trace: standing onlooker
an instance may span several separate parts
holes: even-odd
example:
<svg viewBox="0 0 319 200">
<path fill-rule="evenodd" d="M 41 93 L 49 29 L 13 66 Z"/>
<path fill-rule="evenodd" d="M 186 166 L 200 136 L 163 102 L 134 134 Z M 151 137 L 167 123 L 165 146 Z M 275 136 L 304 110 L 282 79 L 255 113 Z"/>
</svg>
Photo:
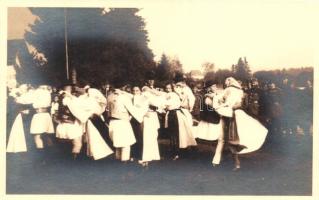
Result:
<svg viewBox="0 0 319 200">
<path fill-rule="evenodd" d="M 203 94 L 204 96 L 202 89 L 202 85 L 199 83 L 195 85 L 194 84 L 193 91 L 195 98 L 195 100 L 192 112 L 191 113 L 195 122 L 197 125 L 200 120 L 200 113 L 203 109 Z"/>
</svg>

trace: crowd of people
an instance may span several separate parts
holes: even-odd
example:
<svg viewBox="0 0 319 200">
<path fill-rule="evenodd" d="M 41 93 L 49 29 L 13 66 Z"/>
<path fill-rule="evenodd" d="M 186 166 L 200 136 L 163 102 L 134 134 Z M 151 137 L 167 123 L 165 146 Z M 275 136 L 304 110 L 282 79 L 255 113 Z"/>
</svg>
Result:
<svg viewBox="0 0 319 200">
<path fill-rule="evenodd" d="M 33 136 L 36 149 L 42 151 L 49 146 L 68 143 L 72 145 L 72 152 L 64 152 L 71 155 L 75 161 L 83 151 L 88 156 L 95 160 L 107 157 L 114 153 L 115 158 L 125 163 L 135 161 L 145 167 L 152 161 L 161 159 L 158 138 L 162 135 L 169 137 L 171 154 L 170 159 L 177 160 L 182 157 L 181 150 L 196 148 L 198 140 L 218 141 L 212 161 L 212 166 L 219 166 L 225 148 L 232 153 L 234 160 L 234 170 L 238 170 L 240 166 L 239 155 L 256 151 L 263 145 L 269 132 L 291 133 L 302 128 L 310 133 L 312 125 L 312 94 L 310 88 L 297 89 L 292 86 L 280 90 L 270 83 L 269 88 L 260 87 L 257 80 L 252 81 L 249 87 L 244 86 L 241 82 L 231 77 L 226 78 L 225 83 L 221 85 L 211 80 L 201 84 L 195 84 L 191 90 L 183 76 L 176 76 L 173 83 L 167 83 L 164 89 L 155 88 L 154 77 L 149 78 L 144 86 L 128 85 L 118 80 L 100 89 L 94 88 L 88 84 L 76 85 L 67 81 L 60 87 L 56 88 L 43 84 L 39 84 L 35 87 L 23 84 L 16 88 L 10 90 L 8 96 L 8 122 L 13 122 L 8 127 L 7 152 L 27 152 L 25 133 L 29 133 Z M 299 98 L 310 97 L 300 102 L 307 104 L 305 108 L 309 109 L 303 117 L 302 124 L 298 118 L 301 114 L 296 110 L 301 108 Z M 29 129 L 25 128 L 28 123 L 24 118 L 27 114 L 32 116 Z"/>
</svg>

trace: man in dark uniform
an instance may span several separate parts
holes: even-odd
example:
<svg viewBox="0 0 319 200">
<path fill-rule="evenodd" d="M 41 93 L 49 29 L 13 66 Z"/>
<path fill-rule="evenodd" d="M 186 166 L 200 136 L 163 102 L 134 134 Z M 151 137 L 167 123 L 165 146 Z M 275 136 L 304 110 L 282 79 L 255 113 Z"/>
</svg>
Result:
<svg viewBox="0 0 319 200">
<path fill-rule="evenodd" d="M 260 112 L 260 99 L 262 95 L 262 91 L 259 86 L 257 79 L 253 79 L 251 83 L 251 88 L 247 91 L 248 101 L 247 110 L 248 114 L 261 121 Z"/>
<path fill-rule="evenodd" d="M 193 92 L 195 97 L 195 101 L 193 109 L 191 113 L 193 117 L 193 121 L 195 121 L 195 126 L 200 120 L 200 114 L 203 109 L 203 99 L 204 93 L 202 89 L 202 84 L 200 83 L 196 83 L 193 88 Z"/>
<path fill-rule="evenodd" d="M 278 133 L 281 131 L 282 111 L 281 97 L 282 97 L 281 91 L 280 89 L 276 87 L 275 83 L 270 83 L 269 86 L 266 97 L 266 104 L 267 106 L 266 115 L 269 121 L 269 128 L 270 132 L 274 133 Z"/>
</svg>

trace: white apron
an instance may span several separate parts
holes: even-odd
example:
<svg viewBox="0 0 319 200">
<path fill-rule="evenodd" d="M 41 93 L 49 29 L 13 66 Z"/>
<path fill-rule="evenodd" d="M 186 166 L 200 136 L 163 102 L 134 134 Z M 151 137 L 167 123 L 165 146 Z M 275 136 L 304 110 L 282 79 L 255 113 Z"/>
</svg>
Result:
<svg viewBox="0 0 319 200">
<path fill-rule="evenodd" d="M 31 122 L 30 133 L 33 134 L 41 134 L 46 133 L 53 134 L 54 132 L 54 127 L 51 116 L 48 112 L 43 112 L 45 113 L 38 113 L 34 114 Z"/>
<path fill-rule="evenodd" d="M 221 121 L 217 124 L 211 123 L 204 121 L 200 121 L 198 125 L 195 128 L 194 126 L 194 131 L 196 138 L 212 141 L 219 139 L 222 134 L 223 136 L 223 127 L 222 120 L 219 120 Z"/>
<path fill-rule="evenodd" d="M 126 147 L 130 146 L 136 142 L 135 136 L 131 125 L 130 122 L 131 121 L 119 119 L 111 119 L 109 125 L 109 130 L 110 138 L 112 139 L 114 147 L 118 147 L 116 148 L 122 147 Z"/>
<path fill-rule="evenodd" d="M 15 153 L 20 152 L 26 152 L 27 150 L 26 142 L 23 124 L 22 117 L 21 113 L 19 113 L 15 119 L 10 133 L 6 151 L 9 152 Z"/>
<path fill-rule="evenodd" d="M 73 123 L 62 123 L 58 124 L 57 128 L 56 129 L 56 137 L 62 139 L 74 139 L 82 136 L 83 134 L 83 124 L 80 123 L 79 120 L 75 120 L 75 122 Z"/>
<path fill-rule="evenodd" d="M 158 130 L 160 127 L 159 120 L 156 112 L 152 112 L 150 110 L 144 118 L 143 131 L 143 151 L 142 160 L 145 161 L 160 160 L 160 156 L 158 142 L 157 137 L 158 139 Z"/>
</svg>

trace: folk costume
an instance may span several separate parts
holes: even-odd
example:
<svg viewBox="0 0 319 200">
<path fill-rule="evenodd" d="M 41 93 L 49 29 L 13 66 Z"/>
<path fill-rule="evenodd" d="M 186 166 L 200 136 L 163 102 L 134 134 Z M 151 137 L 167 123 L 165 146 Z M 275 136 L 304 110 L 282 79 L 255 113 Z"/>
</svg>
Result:
<svg viewBox="0 0 319 200">
<path fill-rule="evenodd" d="M 96 89 L 89 89 L 92 91 L 77 97 L 68 94 L 65 98 L 63 103 L 67 108 L 73 119 L 69 122 L 63 123 L 58 125 L 57 130 L 57 137 L 67 139 L 71 139 L 73 143 L 73 148 L 72 152 L 75 157 L 79 154 L 82 146 L 83 139 L 82 137 L 85 132 L 85 140 L 87 143 L 87 155 L 91 157 L 95 160 L 103 158 L 113 153 L 112 149 L 106 143 L 103 139 L 99 131 L 90 118 L 94 115 L 100 115 L 103 111 L 103 105 L 101 109 L 100 103 L 97 99 L 97 94 L 99 94 Z M 65 127 L 70 127 L 70 130 L 61 131 Z M 74 133 L 71 132 L 73 127 Z M 63 133 L 65 135 L 63 138 Z"/>
<path fill-rule="evenodd" d="M 34 137 L 35 143 L 37 148 L 40 149 L 44 148 L 43 139 L 42 141 L 41 134 L 54 134 L 54 129 L 53 122 L 51 116 L 49 112 L 49 108 L 51 105 L 51 93 L 47 86 L 43 85 L 41 86 L 40 86 L 34 91 L 33 96 L 33 103 L 32 105 L 35 111 L 35 114 L 34 114 L 31 122 L 30 133 L 34 135 Z M 50 144 L 52 143 L 51 139 L 50 141 L 49 139 Z"/>
<path fill-rule="evenodd" d="M 226 79 L 226 83 L 227 87 L 223 94 L 224 102 L 215 110 L 220 114 L 226 117 L 225 122 L 225 140 L 229 145 L 230 149 L 234 155 L 235 161 L 235 169 L 240 168 L 240 163 L 238 158 L 238 154 L 243 154 L 252 152 L 257 150 L 263 145 L 268 131 L 261 123 L 244 112 L 241 108 L 243 96 L 243 91 L 240 85 L 234 78 L 231 77 Z"/>
<path fill-rule="evenodd" d="M 132 100 L 128 94 L 117 88 L 115 92 L 108 96 L 108 107 L 110 119 L 109 126 L 109 130 L 110 138 L 112 139 L 114 147 L 116 148 L 116 159 L 120 159 L 122 161 L 126 161 L 130 160 L 130 153 L 131 147 L 136 141 L 132 127 L 130 123 L 131 114 L 138 122 L 142 122 L 143 115 L 139 112 L 137 108 L 133 106 Z"/>
<path fill-rule="evenodd" d="M 72 99 L 76 97 L 71 94 L 67 92 L 64 92 L 60 94 L 59 99 L 59 108 L 57 117 L 58 125 L 56 129 L 56 137 L 62 140 L 71 140 L 73 145 L 72 149 L 72 153 L 75 159 L 80 152 L 82 147 L 82 145 L 83 125 L 80 120 L 76 118 L 72 112 L 71 113 L 69 106 L 73 105 Z"/>
<path fill-rule="evenodd" d="M 142 161 L 147 163 L 147 162 L 155 160 L 160 160 L 160 155 L 158 141 L 158 133 L 160 126 L 159 120 L 157 112 L 157 109 L 161 107 L 163 102 L 161 97 L 151 93 L 150 91 L 146 91 L 142 93 L 144 94 L 143 95 L 146 99 L 146 112 L 143 118 L 143 148 Z"/>
<path fill-rule="evenodd" d="M 11 130 L 9 134 L 6 152 L 14 153 L 25 152 L 27 151 L 27 145 L 25 132 L 24 125 L 23 115 L 28 113 L 32 108 L 33 94 L 32 96 L 33 92 L 32 90 L 27 91 L 26 85 L 22 85 L 18 88 L 14 88 L 15 91 L 12 91 L 10 95 L 14 98 L 14 102 L 16 107 L 16 116 L 12 125 Z"/>
<path fill-rule="evenodd" d="M 193 134 L 192 127 L 192 120 L 187 113 L 184 112 L 181 108 L 181 102 L 180 98 L 178 94 L 174 92 L 169 92 L 168 94 L 167 92 L 166 103 L 166 107 L 168 111 L 165 118 L 165 128 L 167 128 L 167 130 L 171 137 L 171 143 L 174 159 L 177 159 L 179 156 L 179 149 L 181 148 L 182 149 L 186 148 L 190 146 L 196 146 L 197 144 Z"/>
<path fill-rule="evenodd" d="M 205 96 L 203 110 L 201 113 L 201 120 L 195 130 L 196 136 L 197 138 L 205 140 L 212 141 L 218 140 L 214 156 L 212 160 L 212 165 L 216 165 L 220 164 L 221 157 L 224 144 L 223 123 L 222 124 L 221 116 L 216 112 L 215 108 L 218 104 L 221 98 L 220 94 L 216 92 L 208 94 L 209 95 Z"/>
</svg>

